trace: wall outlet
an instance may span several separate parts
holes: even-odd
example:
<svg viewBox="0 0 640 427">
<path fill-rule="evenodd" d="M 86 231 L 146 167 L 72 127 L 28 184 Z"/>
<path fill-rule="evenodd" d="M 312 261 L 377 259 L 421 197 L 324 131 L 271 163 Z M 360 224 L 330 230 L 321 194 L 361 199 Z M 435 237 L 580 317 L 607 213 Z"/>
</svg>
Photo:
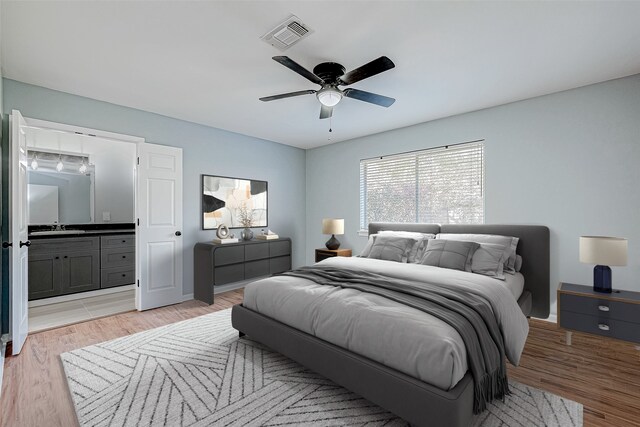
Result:
<svg viewBox="0 0 640 427">
<path fill-rule="evenodd" d="M 111 220 L 111 217 L 110 212 L 104 212 L 103 211 L 102 216 L 103 221 L 107 222 Z"/>
</svg>

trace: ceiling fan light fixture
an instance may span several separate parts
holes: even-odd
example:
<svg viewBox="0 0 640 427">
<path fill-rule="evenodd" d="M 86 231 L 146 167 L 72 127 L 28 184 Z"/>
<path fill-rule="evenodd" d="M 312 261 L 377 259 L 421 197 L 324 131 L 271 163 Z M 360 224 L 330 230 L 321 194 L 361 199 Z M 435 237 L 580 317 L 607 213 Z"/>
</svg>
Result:
<svg viewBox="0 0 640 427">
<path fill-rule="evenodd" d="M 338 104 L 342 98 L 342 92 L 336 88 L 332 87 L 327 87 L 322 89 L 317 92 L 317 97 L 320 103 L 328 107 L 332 107 Z"/>
</svg>

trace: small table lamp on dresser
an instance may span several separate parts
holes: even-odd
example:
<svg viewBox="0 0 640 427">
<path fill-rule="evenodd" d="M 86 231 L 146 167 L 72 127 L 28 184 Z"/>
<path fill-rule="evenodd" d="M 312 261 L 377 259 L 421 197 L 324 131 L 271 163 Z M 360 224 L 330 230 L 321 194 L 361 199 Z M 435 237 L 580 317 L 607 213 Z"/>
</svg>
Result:
<svg viewBox="0 0 640 427">
<path fill-rule="evenodd" d="M 340 247 L 340 243 L 335 237 L 336 234 L 340 235 L 344 234 L 344 219 L 323 219 L 322 224 L 322 234 L 331 234 L 331 237 L 325 244 L 326 247 L 331 250 L 336 250 Z"/>
<path fill-rule="evenodd" d="M 611 293 L 612 289 L 611 268 L 609 266 L 627 266 L 627 252 L 628 244 L 627 239 L 614 237 L 596 236 L 581 236 L 579 249 L 580 255 L 580 262 L 588 264 L 596 264 L 594 268 L 594 275 L 593 288 L 595 292 Z"/>
</svg>

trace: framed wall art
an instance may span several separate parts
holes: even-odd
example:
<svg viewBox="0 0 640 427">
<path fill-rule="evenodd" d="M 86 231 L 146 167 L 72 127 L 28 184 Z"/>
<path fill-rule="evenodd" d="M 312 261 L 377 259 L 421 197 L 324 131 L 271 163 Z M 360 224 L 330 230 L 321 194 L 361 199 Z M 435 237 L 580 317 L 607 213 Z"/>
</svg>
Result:
<svg viewBox="0 0 640 427">
<path fill-rule="evenodd" d="M 202 219 L 202 229 L 207 230 L 215 229 L 220 225 L 224 225 L 229 228 L 268 227 L 268 182 L 257 180 L 208 175 L 202 174 L 202 197 L 201 201 Z"/>
</svg>

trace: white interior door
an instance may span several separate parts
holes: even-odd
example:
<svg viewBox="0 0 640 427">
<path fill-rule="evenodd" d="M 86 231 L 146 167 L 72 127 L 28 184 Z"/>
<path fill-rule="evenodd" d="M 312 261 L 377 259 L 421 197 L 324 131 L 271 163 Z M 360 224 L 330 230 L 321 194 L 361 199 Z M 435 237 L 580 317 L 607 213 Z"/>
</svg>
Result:
<svg viewBox="0 0 640 427">
<path fill-rule="evenodd" d="M 27 152 L 25 128 L 26 124 L 20 112 L 14 109 L 10 118 L 10 152 L 9 175 L 10 183 L 9 210 L 10 216 L 9 239 L 11 243 L 9 272 L 10 278 L 11 326 L 13 355 L 18 354 L 21 350 L 28 334 L 28 247 L 30 243 L 28 239 L 27 163 Z"/>
<path fill-rule="evenodd" d="M 136 208 L 138 223 L 136 239 L 138 281 L 136 296 L 136 309 L 143 310 L 177 303 L 182 301 L 182 262 L 183 258 L 182 247 L 182 149 L 178 148 L 144 143 L 139 143 L 136 190 Z"/>
</svg>

